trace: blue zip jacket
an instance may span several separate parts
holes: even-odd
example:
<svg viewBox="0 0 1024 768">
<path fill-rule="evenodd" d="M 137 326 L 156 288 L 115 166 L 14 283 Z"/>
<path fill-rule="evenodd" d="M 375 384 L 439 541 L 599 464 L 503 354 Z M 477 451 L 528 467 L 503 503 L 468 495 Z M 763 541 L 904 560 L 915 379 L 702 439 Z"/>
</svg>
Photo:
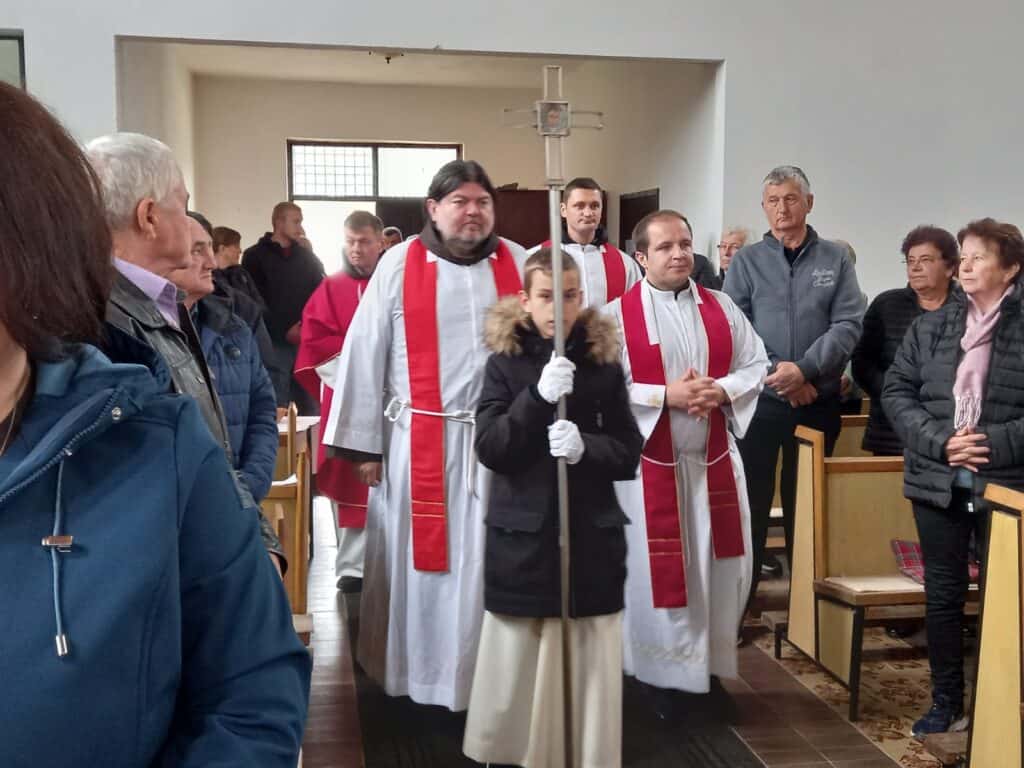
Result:
<svg viewBox="0 0 1024 768">
<path fill-rule="evenodd" d="M 258 504 L 268 494 L 273 479 L 279 440 L 276 418 L 276 396 L 253 333 L 242 319 L 233 313 L 229 301 L 217 296 L 209 296 L 198 302 L 197 328 L 203 352 L 214 380 L 214 386 L 220 398 L 238 475 Z"/>
<path fill-rule="evenodd" d="M 214 442 L 193 400 L 165 393 L 144 366 L 114 364 L 92 347 L 76 347 L 60 362 L 36 364 L 34 393 L 15 439 L 0 458 L 0 651 L 0 765 L 10 768 L 189 766 L 295 766 L 305 720 L 311 669 L 310 657 L 294 634 L 286 595 L 261 542 L 255 514 L 243 509 L 222 448 Z M 71 549 L 63 553 L 40 545 L 50 535 L 73 535 Z M 55 637 L 66 639 L 68 655 L 59 656 Z"/>
</svg>

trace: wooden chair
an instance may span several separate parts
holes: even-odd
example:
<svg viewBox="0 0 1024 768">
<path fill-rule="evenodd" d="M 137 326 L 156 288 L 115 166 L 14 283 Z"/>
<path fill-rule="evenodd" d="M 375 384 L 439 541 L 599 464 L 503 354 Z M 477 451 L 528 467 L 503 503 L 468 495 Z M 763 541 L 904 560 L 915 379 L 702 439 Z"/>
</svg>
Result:
<svg viewBox="0 0 1024 768">
<path fill-rule="evenodd" d="M 286 413 L 286 429 L 281 430 L 279 426 L 279 446 L 274 475 L 274 480 L 284 480 L 295 474 L 296 456 L 300 448 L 297 436 L 297 421 L 298 417 L 296 404 L 292 401 L 288 407 Z"/>
<path fill-rule="evenodd" d="M 871 456 L 872 455 L 861 447 L 869 416 L 862 414 L 857 415 L 841 415 L 842 426 L 833 451 L 833 457 Z"/>
<path fill-rule="evenodd" d="M 305 614 L 307 609 L 307 587 L 309 563 L 308 556 L 309 548 L 310 468 L 309 452 L 300 446 L 296 460 L 295 473 L 286 479 L 275 481 L 261 506 L 267 519 L 275 526 L 289 565 L 284 577 L 285 588 L 291 602 L 293 614 Z"/>
<path fill-rule="evenodd" d="M 776 630 L 776 652 L 781 650 L 782 634 L 789 643 L 821 665 L 850 690 L 850 720 L 857 720 L 864 624 L 924 616 L 924 587 L 900 573 L 890 545 L 893 539 L 917 540 L 917 531 L 909 502 L 903 496 L 903 458 L 882 457 L 824 457 L 824 435 L 803 427 L 797 428 L 798 466 L 793 555 L 787 625 Z"/>
</svg>

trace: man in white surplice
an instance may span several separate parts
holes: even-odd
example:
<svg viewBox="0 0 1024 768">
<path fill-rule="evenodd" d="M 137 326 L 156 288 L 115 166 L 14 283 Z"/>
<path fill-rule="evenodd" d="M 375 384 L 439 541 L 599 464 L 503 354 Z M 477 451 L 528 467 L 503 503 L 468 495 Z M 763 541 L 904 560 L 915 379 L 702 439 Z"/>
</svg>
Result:
<svg viewBox="0 0 1024 768">
<path fill-rule="evenodd" d="M 476 408 L 488 353 L 482 340 L 486 311 L 500 296 L 519 291 L 526 254 L 520 245 L 494 236 L 494 189 L 483 168 L 473 161 L 453 161 L 437 172 L 428 191 L 427 209 L 431 217 L 420 236 L 394 246 L 384 254 L 353 318 L 338 364 L 335 395 L 323 438 L 334 454 L 358 463 L 359 474 L 370 486 L 366 527 L 366 551 L 357 660 L 392 696 L 409 695 L 414 701 L 461 710 L 467 708 L 483 612 L 482 576 L 488 473 L 473 456 L 472 416 Z M 417 443 L 426 447 L 411 451 L 413 430 L 421 430 Z"/>
<path fill-rule="evenodd" d="M 634 524 L 627 526 L 628 556 L 624 626 L 624 666 L 626 673 L 654 686 L 694 692 L 709 692 L 710 676 L 736 677 L 736 639 L 750 581 L 751 557 L 748 504 L 742 464 L 734 436 L 742 436 L 754 413 L 769 363 L 763 344 L 744 315 L 724 293 L 699 287 L 689 278 L 693 264 L 692 234 L 685 217 L 673 211 L 660 211 L 641 220 L 634 233 L 640 264 L 646 268 L 646 278 L 629 294 L 604 308 L 617 319 L 624 340 L 622 362 L 635 416 L 648 445 L 636 480 L 617 483 L 618 500 Z M 658 560 L 658 533 L 649 537 L 643 473 L 674 465 L 668 477 L 669 495 L 674 478 L 678 503 L 675 563 L 685 596 L 670 607 L 655 607 L 651 560 Z M 727 483 L 736 490 L 732 507 L 733 556 L 716 557 L 708 492 L 709 465 L 721 460 L 727 453 L 733 472 L 724 471 Z M 630 359 L 628 323 L 644 328 L 649 345 L 660 345 L 662 384 L 640 383 Z M 719 335 L 732 345 L 731 359 L 719 357 L 724 376 L 708 377 L 710 323 L 705 312 L 717 311 Z M 669 462 L 650 461 L 651 436 L 667 408 L 666 435 L 671 434 Z M 725 417 L 718 456 L 709 456 L 709 416 L 719 407 Z M 681 554 L 686 568 L 677 564 Z"/>
</svg>

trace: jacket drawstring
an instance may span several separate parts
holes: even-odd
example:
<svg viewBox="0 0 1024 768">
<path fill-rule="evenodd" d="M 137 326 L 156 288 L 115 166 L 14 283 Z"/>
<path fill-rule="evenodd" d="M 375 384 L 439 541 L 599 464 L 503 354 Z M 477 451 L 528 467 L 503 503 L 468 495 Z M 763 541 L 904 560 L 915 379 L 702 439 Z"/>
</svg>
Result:
<svg viewBox="0 0 1024 768">
<path fill-rule="evenodd" d="M 56 627 L 56 634 L 55 639 L 57 655 L 62 658 L 70 654 L 70 645 L 68 637 L 64 630 L 61 597 L 61 555 L 68 553 L 71 549 L 73 537 L 62 535 L 63 522 L 62 485 L 65 464 L 62 460 L 58 466 L 58 472 L 54 513 L 54 523 L 52 535 L 43 539 L 42 545 L 50 550 L 52 566 L 52 588 Z"/>
</svg>

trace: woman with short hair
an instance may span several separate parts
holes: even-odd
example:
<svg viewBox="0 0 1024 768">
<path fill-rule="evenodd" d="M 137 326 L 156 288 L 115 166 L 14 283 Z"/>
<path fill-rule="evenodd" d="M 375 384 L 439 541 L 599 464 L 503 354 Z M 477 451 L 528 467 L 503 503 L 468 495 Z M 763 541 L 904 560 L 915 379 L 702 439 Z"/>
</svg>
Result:
<svg viewBox="0 0 1024 768">
<path fill-rule="evenodd" d="M 959 279 L 962 287 L 940 308 L 919 317 L 909 329 L 886 376 L 881 400 L 887 417 L 905 447 L 905 494 L 912 503 L 925 567 L 926 625 L 933 707 L 913 725 L 914 737 L 965 727 L 962 621 L 968 586 L 968 550 L 972 533 L 982 553 L 986 546 L 989 510 L 982 496 L 989 481 L 1024 491 L 1024 372 L 1021 271 L 1024 266 L 1024 238 L 1017 227 L 987 218 L 971 222 L 957 234 L 960 247 Z"/>
<path fill-rule="evenodd" d="M 888 422 L 881 404 L 881 396 L 885 375 L 911 323 L 923 314 L 943 306 L 956 287 L 953 281 L 957 268 L 959 252 L 956 240 L 947 230 L 925 224 L 912 229 L 904 239 L 901 248 L 906 269 L 907 286 L 882 292 L 871 303 L 864 317 L 864 330 L 852 357 L 852 371 L 855 381 L 871 400 L 870 413 L 862 444 L 863 449 L 877 456 L 902 456 L 903 447 L 901 441 Z"/>
</svg>

